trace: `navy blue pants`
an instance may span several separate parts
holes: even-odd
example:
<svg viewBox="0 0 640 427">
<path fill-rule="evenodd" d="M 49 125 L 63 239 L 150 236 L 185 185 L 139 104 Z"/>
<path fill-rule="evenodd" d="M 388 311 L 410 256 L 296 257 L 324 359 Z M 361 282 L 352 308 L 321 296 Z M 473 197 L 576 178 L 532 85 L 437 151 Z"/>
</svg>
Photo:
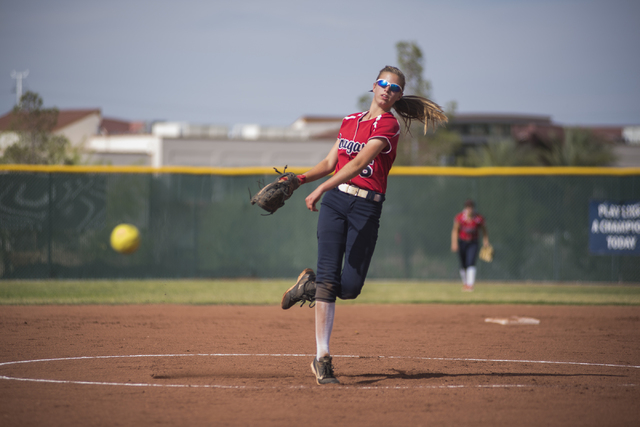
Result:
<svg viewBox="0 0 640 427">
<path fill-rule="evenodd" d="M 318 244 L 318 259 L 316 275 L 316 300 L 327 302 L 335 302 L 336 298 L 345 299 L 355 299 L 361 292 L 370 264 L 378 237 L 379 221 L 382 209 L 382 202 L 375 202 L 341 192 L 337 188 L 324 193 L 319 213 L 317 232 Z"/>
<path fill-rule="evenodd" d="M 460 258 L 461 269 L 465 269 L 472 266 L 475 266 L 478 254 L 478 240 L 466 241 L 458 238 L 458 251 Z"/>
</svg>

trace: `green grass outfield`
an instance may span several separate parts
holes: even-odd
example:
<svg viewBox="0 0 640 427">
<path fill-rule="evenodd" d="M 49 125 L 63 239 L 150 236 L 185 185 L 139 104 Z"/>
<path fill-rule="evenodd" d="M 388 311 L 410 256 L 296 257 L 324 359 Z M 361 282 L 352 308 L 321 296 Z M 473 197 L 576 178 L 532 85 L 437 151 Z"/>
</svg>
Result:
<svg viewBox="0 0 640 427">
<path fill-rule="evenodd" d="M 0 281 L 0 305 L 94 304 L 199 304 L 250 305 L 279 305 L 283 292 L 293 284 L 292 280 L 155 280 L 72 280 L 30 281 Z M 474 293 L 461 292 L 461 284 L 452 282 L 384 281 L 373 280 L 367 282 L 363 291 L 356 301 L 339 301 L 340 304 L 419 304 L 428 303 L 451 304 L 518 304 L 577 305 L 640 305 L 640 285 L 553 283 L 537 284 L 525 283 L 477 283 Z"/>
</svg>

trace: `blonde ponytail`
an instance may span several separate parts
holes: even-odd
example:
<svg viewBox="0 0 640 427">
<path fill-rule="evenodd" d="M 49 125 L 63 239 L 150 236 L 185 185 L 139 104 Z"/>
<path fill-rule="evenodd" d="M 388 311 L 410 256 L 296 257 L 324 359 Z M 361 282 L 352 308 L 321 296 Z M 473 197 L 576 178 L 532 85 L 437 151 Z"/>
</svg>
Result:
<svg viewBox="0 0 640 427">
<path fill-rule="evenodd" d="M 417 120 L 424 124 L 425 135 L 430 125 L 433 130 L 449 121 L 441 106 L 424 97 L 408 95 L 410 96 L 404 96 L 393 105 L 393 108 L 403 120 L 408 130 L 412 120 Z"/>
</svg>

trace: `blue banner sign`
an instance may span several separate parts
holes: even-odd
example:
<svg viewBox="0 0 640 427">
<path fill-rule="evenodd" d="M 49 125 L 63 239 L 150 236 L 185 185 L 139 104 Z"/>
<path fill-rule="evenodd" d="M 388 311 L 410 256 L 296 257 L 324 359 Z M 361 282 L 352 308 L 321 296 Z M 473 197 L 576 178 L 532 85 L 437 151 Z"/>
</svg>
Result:
<svg viewBox="0 0 640 427">
<path fill-rule="evenodd" d="M 589 251 L 593 254 L 599 254 L 640 255 L 640 201 L 627 202 L 595 201 L 591 200 L 589 206 L 589 222 L 590 226 L 589 239 Z"/>
</svg>

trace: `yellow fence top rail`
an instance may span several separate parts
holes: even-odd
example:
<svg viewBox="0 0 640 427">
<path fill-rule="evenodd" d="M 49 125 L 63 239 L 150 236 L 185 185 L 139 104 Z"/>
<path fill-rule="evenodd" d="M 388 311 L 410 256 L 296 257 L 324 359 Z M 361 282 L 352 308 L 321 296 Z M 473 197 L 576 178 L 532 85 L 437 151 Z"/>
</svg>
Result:
<svg viewBox="0 0 640 427">
<path fill-rule="evenodd" d="M 391 169 L 391 174 L 396 175 L 442 175 L 465 176 L 487 176 L 510 175 L 615 175 L 640 175 L 640 168 L 621 168 L 599 167 L 481 167 L 477 168 L 453 167 L 406 167 L 402 166 Z"/>
<path fill-rule="evenodd" d="M 391 169 L 391 175 L 404 176 L 428 175 L 471 176 L 526 175 L 594 175 L 613 176 L 640 175 L 640 168 L 577 167 L 484 167 L 476 168 L 454 167 L 417 167 L 397 166 Z M 158 168 L 142 166 L 100 166 L 32 165 L 0 164 L 0 172 L 30 172 L 53 173 L 134 173 L 216 175 L 253 175 L 272 174 L 276 173 L 273 167 L 197 167 L 167 166 Z M 309 169 L 308 167 L 288 167 L 287 172 L 303 173 Z M 285 166 L 281 166 L 276 168 L 282 172 Z"/>
</svg>

